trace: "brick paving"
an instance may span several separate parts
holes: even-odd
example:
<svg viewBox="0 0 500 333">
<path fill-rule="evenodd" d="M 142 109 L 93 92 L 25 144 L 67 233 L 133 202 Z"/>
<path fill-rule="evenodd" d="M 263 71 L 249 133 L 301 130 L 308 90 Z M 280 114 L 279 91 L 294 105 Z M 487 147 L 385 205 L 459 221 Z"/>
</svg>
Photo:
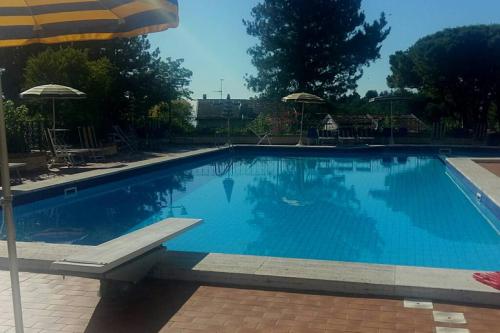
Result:
<svg viewBox="0 0 500 333">
<path fill-rule="evenodd" d="M 494 174 L 498 176 L 500 176 L 500 162 L 475 162 L 484 168 L 488 170 Z"/>
<path fill-rule="evenodd" d="M 308 294 L 200 285 L 192 283 L 149 280 L 142 283 L 125 299 L 115 300 L 102 300 L 97 295 L 99 283 L 95 280 L 39 274 L 21 273 L 21 283 L 26 332 L 46 333 L 51 332 L 199 332 L 286 332 L 290 333 L 307 332 L 370 332 L 379 333 L 402 332 L 434 332 L 436 326 L 445 327 L 467 328 L 473 333 L 491 333 L 500 332 L 500 309 L 434 303 L 434 309 L 405 309 L 402 300 Z M 0 332 L 14 332 L 8 272 L 0 271 Z M 467 324 L 435 323 L 432 310 L 464 313 Z"/>
</svg>

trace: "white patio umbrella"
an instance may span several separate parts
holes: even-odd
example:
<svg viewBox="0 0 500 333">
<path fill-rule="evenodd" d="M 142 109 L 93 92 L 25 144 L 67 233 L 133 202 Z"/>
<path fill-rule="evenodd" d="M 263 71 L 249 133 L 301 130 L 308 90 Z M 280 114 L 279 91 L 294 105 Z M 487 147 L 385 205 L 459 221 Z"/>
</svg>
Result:
<svg viewBox="0 0 500 333">
<path fill-rule="evenodd" d="M 47 85 L 43 85 L 34 87 L 27 90 L 21 93 L 20 96 L 22 98 L 30 98 L 45 99 L 52 100 L 52 129 L 55 130 L 56 128 L 56 118 L 55 103 L 56 99 L 60 100 L 75 99 L 82 99 L 86 98 L 86 94 L 76 89 L 69 87 L 60 85 L 52 84 Z"/>
<path fill-rule="evenodd" d="M 64 0 L 23 0 L 21 1 L 8 1 L 5 6 L 0 5 L 0 19 L 3 23 L 0 33 L 0 47 L 18 47 L 38 43 L 47 44 L 131 37 L 165 30 L 171 28 L 175 28 L 179 25 L 177 0 L 112 0 L 88 0 L 79 2 Z M 17 333 L 24 333 L 22 314 L 21 298 L 18 271 L 15 225 L 13 215 L 8 159 L 1 79 L 2 70 L 0 70 L 0 169 L 3 199 L 2 203 L 4 220 L 7 231 L 7 241 L 15 323 Z"/>
<path fill-rule="evenodd" d="M 390 103 L 390 145 L 394 144 L 393 123 L 393 103 L 395 102 L 404 101 L 408 101 L 410 98 L 403 96 L 388 95 L 386 96 L 381 96 L 369 99 L 369 103 L 382 102 L 386 102 Z"/>
<path fill-rule="evenodd" d="M 302 146 L 303 127 L 303 123 L 304 113 L 305 104 L 323 104 L 327 102 L 321 98 L 313 94 L 305 93 L 295 93 L 282 98 L 282 102 L 292 102 L 301 104 L 301 111 L 300 132 L 299 141 L 296 146 Z"/>
</svg>

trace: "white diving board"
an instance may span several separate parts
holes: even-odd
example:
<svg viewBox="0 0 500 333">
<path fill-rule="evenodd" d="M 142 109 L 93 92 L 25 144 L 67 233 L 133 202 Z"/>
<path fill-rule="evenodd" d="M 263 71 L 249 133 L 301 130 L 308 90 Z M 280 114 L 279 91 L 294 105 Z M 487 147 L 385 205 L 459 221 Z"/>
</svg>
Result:
<svg viewBox="0 0 500 333">
<path fill-rule="evenodd" d="M 62 274 L 101 278 L 108 278 L 113 279 L 111 271 L 123 270 L 118 275 L 120 280 L 126 279 L 137 280 L 137 274 L 142 275 L 148 266 L 150 269 L 157 261 L 149 259 L 146 254 L 150 254 L 154 249 L 161 249 L 164 251 L 161 247 L 164 242 L 199 224 L 202 220 L 196 219 L 168 218 L 167 219 L 122 236 L 97 246 L 80 251 L 61 260 L 56 261 L 51 264 L 51 269 L 57 271 Z M 143 272 L 132 272 L 139 270 Z"/>
</svg>

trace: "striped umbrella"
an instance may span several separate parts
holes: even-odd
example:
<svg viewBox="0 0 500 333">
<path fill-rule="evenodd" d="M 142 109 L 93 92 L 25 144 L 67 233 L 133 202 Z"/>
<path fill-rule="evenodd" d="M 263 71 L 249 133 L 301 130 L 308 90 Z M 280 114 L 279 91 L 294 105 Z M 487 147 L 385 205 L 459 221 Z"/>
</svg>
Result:
<svg viewBox="0 0 500 333">
<path fill-rule="evenodd" d="M 177 0 L 0 0 L 0 47 L 19 46 L 36 43 L 48 44 L 74 41 L 93 40 L 101 40 L 122 37 L 129 37 L 178 27 L 178 7 Z"/>
<path fill-rule="evenodd" d="M 56 119 L 55 104 L 55 99 L 81 99 L 86 98 L 86 94 L 76 89 L 70 87 L 59 85 L 49 84 L 51 85 L 45 85 L 34 87 L 30 89 L 25 91 L 20 94 L 21 98 L 31 98 L 48 99 L 52 100 L 52 120 L 53 130 L 55 130 Z"/>
<path fill-rule="evenodd" d="M 178 7 L 177 0 L 0 0 L 0 47 L 22 46 L 37 43 L 47 44 L 78 41 L 95 40 L 102 40 L 123 37 L 129 37 L 178 27 Z M 18 271 L 17 252 L 15 240 L 16 235 L 13 214 L 6 137 L 1 79 L 2 70 L 0 68 L 0 170 L 3 199 L 2 203 L 3 209 L 4 221 L 7 227 L 7 241 L 16 332 L 23 332 L 23 326 L 21 300 Z"/>
</svg>

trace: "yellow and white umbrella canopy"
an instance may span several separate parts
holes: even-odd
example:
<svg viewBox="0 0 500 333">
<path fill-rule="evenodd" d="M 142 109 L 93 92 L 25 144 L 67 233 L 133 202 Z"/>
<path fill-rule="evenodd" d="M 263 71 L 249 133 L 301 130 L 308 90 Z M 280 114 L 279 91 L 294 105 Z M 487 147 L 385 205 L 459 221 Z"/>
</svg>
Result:
<svg viewBox="0 0 500 333">
<path fill-rule="evenodd" d="M 177 0 L 0 0 L 0 47 L 19 46 L 37 43 L 44 43 L 48 44 L 74 41 L 99 40 L 123 37 L 129 37 L 178 27 L 178 5 Z"/>
<path fill-rule="evenodd" d="M 0 47 L 18 47 L 36 43 L 49 44 L 80 41 L 101 40 L 124 37 L 130 37 L 164 30 L 177 27 L 179 23 L 177 0 L 0 0 Z M 17 253 L 15 240 L 16 236 L 12 205 L 6 136 L 1 79 L 2 68 L 0 71 L 0 173 L 2 188 L 2 209 L 7 232 L 7 240 L 16 332 L 23 333 L 22 311 L 18 272 Z"/>
</svg>

